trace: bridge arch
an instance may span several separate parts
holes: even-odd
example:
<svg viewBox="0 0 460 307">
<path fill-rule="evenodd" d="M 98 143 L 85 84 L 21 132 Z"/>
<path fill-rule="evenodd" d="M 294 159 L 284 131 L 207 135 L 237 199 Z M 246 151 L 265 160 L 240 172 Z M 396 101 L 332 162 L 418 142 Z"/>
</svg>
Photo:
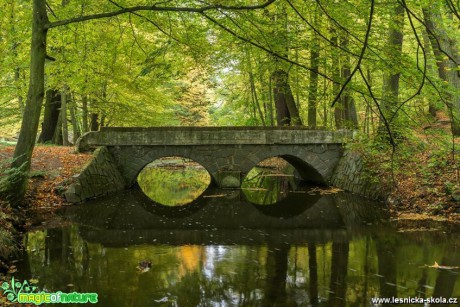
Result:
<svg viewBox="0 0 460 307">
<path fill-rule="evenodd" d="M 182 157 L 175 156 L 173 157 L 164 157 L 153 161 L 145 166 L 139 173 L 136 179 L 136 183 L 147 197 L 157 203 L 167 206 L 178 206 L 189 205 L 208 189 L 211 183 L 211 176 L 205 168 L 194 160 Z"/>
<path fill-rule="evenodd" d="M 316 168 L 306 161 L 298 157 L 288 154 L 280 155 L 281 159 L 282 158 L 292 165 L 298 173 L 303 180 L 314 183 L 323 185 L 327 183 L 324 177 Z"/>
</svg>

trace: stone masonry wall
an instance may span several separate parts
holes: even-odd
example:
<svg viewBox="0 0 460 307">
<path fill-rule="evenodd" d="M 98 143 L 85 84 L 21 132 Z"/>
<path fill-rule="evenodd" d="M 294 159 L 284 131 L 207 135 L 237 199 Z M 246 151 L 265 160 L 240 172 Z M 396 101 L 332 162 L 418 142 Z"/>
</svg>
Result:
<svg viewBox="0 0 460 307">
<path fill-rule="evenodd" d="M 117 168 L 110 153 L 106 147 L 101 147 L 96 149 L 93 155 L 93 159 L 85 167 L 81 173 L 74 177 L 74 182 L 64 194 L 68 202 L 75 203 L 79 203 L 94 198 L 110 194 L 110 193 L 122 190 L 125 188 L 125 183 L 123 178 Z"/>
<path fill-rule="evenodd" d="M 331 179 L 331 184 L 339 188 L 359 195 L 370 199 L 379 200 L 386 200 L 386 195 L 378 179 L 372 177 L 366 169 L 364 165 L 361 155 L 346 148 L 338 164 Z"/>
</svg>

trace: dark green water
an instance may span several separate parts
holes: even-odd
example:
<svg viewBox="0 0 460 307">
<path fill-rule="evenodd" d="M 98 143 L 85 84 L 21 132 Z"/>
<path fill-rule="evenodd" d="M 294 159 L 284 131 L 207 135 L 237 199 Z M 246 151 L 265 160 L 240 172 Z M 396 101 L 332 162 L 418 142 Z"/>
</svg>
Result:
<svg viewBox="0 0 460 307">
<path fill-rule="evenodd" d="M 427 266 L 437 262 L 441 265 L 460 266 L 460 240 L 458 234 L 449 234 L 441 230 L 400 232 L 388 223 L 384 223 L 385 215 L 381 204 L 370 202 L 346 193 L 328 194 L 297 183 L 289 176 L 261 176 L 257 186 L 245 182 L 243 190 L 229 190 L 207 189 L 202 196 L 188 205 L 176 206 L 165 206 L 151 202 L 140 190 L 133 190 L 79 206 L 68 207 L 62 213 L 65 223 L 61 226 L 28 233 L 25 238 L 26 251 L 18 264 L 17 279 L 38 279 L 37 285 L 50 291 L 76 292 L 98 292 L 100 306 L 371 306 L 371 297 L 460 297 L 460 270 L 438 270 Z M 137 267 L 141 261 L 151 261 L 151 270 L 141 273 Z"/>
</svg>

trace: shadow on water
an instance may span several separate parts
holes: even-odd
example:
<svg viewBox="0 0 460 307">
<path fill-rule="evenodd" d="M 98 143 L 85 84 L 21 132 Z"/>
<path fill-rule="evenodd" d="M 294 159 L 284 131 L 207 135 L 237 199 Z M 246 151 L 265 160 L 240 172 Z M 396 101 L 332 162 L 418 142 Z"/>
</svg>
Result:
<svg viewBox="0 0 460 307">
<path fill-rule="evenodd" d="M 460 240 L 457 236 L 438 231 L 398 232 L 393 226 L 379 222 L 384 215 L 381 204 L 371 202 L 346 193 L 324 195 L 306 186 L 290 184 L 288 194 L 269 204 L 255 204 L 253 199 L 271 199 L 258 191 L 256 196 L 248 196 L 248 191 L 209 188 L 189 205 L 174 207 L 163 206 L 153 202 L 140 191 L 135 189 L 82 205 L 65 208 L 62 213 L 67 225 L 28 233 L 25 238 L 26 251 L 17 265 L 16 279 L 38 279 L 38 286 L 53 291 L 74 292 L 98 292 L 100 306 L 369 306 L 372 297 L 395 296 L 401 297 L 460 296 L 459 270 L 438 270 L 428 267 L 436 261 L 443 265 L 460 266 L 459 252 Z M 136 268 L 144 261 L 151 262 L 151 269 L 143 273 Z"/>
</svg>

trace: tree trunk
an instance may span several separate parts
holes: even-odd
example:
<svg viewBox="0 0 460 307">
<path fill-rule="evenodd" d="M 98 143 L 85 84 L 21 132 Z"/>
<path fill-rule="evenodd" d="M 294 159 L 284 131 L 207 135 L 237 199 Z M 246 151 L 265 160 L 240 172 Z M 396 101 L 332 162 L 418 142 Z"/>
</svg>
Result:
<svg viewBox="0 0 460 307">
<path fill-rule="evenodd" d="M 77 140 L 80 136 L 81 135 L 79 122 L 78 122 L 76 114 L 76 104 L 75 95 L 68 96 L 73 98 L 69 99 L 73 102 L 69 105 L 69 108 L 71 120 L 73 134 L 72 139 L 72 143 L 75 144 Z"/>
<path fill-rule="evenodd" d="M 23 111 L 24 107 L 23 97 L 20 93 L 20 88 L 19 84 L 20 80 L 20 68 L 18 67 L 16 68 L 15 69 L 14 79 L 15 81 L 18 94 L 18 105 L 20 110 Z"/>
<path fill-rule="evenodd" d="M 310 68 L 311 66 L 310 75 L 309 85 L 308 106 L 308 126 L 311 128 L 316 128 L 317 124 L 317 102 L 318 80 L 319 58 L 319 41 L 317 35 L 314 35 L 313 41 L 310 50 Z"/>
<path fill-rule="evenodd" d="M 83 95 L 82 98 L 82 133 L 85 133 L 89 131 L 88 124 L 88 97 L 87 95 Z"/>
<path fill-rule="evenodd" d="M 52 143 L 58 145 L 63 145 L 62 125 L 62 112 L 59 112 L 59 114 L 57 122 L 57 126 L 54 132 L 53 139 Z"/>
<path fill-rule="evenodd" d="M 35 139 L 37 134 L 44 94 L 44 70 L 46 51 L 46 40 L 47 32 L 46 25 L 48 21 L 46 9 L 46 0 L 33 0 L 32 38 L 30 56 L 31 60 L 30 65 L 30 73 L 29 88 L 18 140 L 14 154 L 14 160 L 12 163 L 12 168 L 21 170 L 22 175 L 15 183 L 10 192 L 12 197 L 9 197 L 10 202 L 13 206 L 18 204 L 25 194 L 30 167 L 32 154 L 35 144 Z"/>
<path fill-rule="evenodd" d="M 98 131 L 99 129 L 99 117 L 98 113 L 91 113 L 91 125 L 90 127 L 91 131 Z"/>
<path fill-rule="evenodd" d="M 336 82 L 333 83 L 333 97 L 337 96 L 340 90 L 340 86 L 338 82 L 340 78 L 340 68 L 339 55 L 334 48 L 331 55 L 332 61 L 332 77 Z M 342 128 L 342 120 L 343 122 L 342 110 L 343 106 L 340 103 L 340 101 L 338 101 L 335 106 L 334 111 L 334 115 L 335 125 L 338 129 Z M 338 37 L 336 29 L 331 26 L 329 30 L 331 34 L 331 43 L 338 46 Z"/>
<path fill-rule="evenodd" d="M 352 128 L 356 129 L 358 126 L 358 122 L 356 109 L 353 97 L 350 94 L 350 90 L 345 90 L 339 100 L 334 111 L 335 113 L 336 127 L 340 129 L 345 128 Z M 341 79 L 345 80 L 349 77 L 351 73 L 350 66 L 350 58 L 348 54 L 343 57 L 343 61 L 341 69 Z M 348 37 L 345 36 L 341 38 L 341 46 L 347 49 L 348 47 Z"/>
<path fill-rule="evenodd" d="M 282 70 L 276 70 L 272 75 L 274 86 L 273 90 L 274 94 L 275 105 L 277 112 L 277 122 L 278 126 L 283 126 L 288 125 L 297 126 L 302 125 L 300 118 L 299 112 L 295 103 L 293 95 L 290 87 L 288 78 L 288 74 Z"/>
<path fill-rule="evenodd" d="M 394 123 L 399 102 L 398 95 L 399 97 L 399 84 L 401 64 L 401 58 L 403 42 L 403 34 L 405 10 L 403 6 L 397 3 L 396 3 L 394 8 L 392 22 L 389 26 L 388 42 L 387 44 L 391 57 L 391 63 L 393 63 L 392 72 L 384 74 L 383 83 L 383 101 L 381 105 L 383 114 L 388 121 L 390 121 L 390 129 L 394 128 Z M 384 123 L 381 119 L 379 130 L 382 133 L 387 133 Z"/>
<path fill-rule="evenodd" d="M 65 146 L 69 146 L 69 140 L 68 127 L 67 114 L 68 94 L 68 88 L 65 84 L 64 86 L 61 93 L 61 115 L 62 133 L 63 145 Z"/>
<path fill-rule="evenodd" d="M 53 138 L 57 125 L 60 110 L 61 102 L 61 97 L 59 92 L 53 89 L 51 89 L 46 91 L 46 99 L 44 109 L 44 116 L 42 126 L 42 130 L 38 139 L 38 142 L 41 143 L 52 142 Z"/>
<path fill-rule="evenodd" d="M 445 100 L 451 113 L 451 121 L 452 133 L 457 136 L 460 135 L 460 78 L 458 68 L 455 62 L 459 63 L 460 61 L 459 49 L 454 40 L 450 39 L 443 25 L 439 7 L 435 6 L 439 4 L 435 4 L 428 8 L 427 7 L 423 8 L 423 12 L 426 26 L 429 33 L 429 38 L 431 42 L 433 51 L 437 61 L 439 77 L 446 83 L 444 90 L 446 99 Z M 448 54 L 451 58 L 451 59 L 445 55 Z"/>
<path fill-rule="evenodd" d="M 425 30 L 422 35 L 423 39 L 423 45 L 425 49 L 425 54 L 427 58 L 427 71 L 431 73 L 432 72 L 434 72 L 434 69 L 431 64 L 432 54 L 435 54 L 432 51 L 430 39 L 427 32 Z M 440 110 L 434 99 L 429 99 L 429 109 L 428 111 L 430 115 L 434 117 L 436 116 L 436 112 Z"/>
</svg>

